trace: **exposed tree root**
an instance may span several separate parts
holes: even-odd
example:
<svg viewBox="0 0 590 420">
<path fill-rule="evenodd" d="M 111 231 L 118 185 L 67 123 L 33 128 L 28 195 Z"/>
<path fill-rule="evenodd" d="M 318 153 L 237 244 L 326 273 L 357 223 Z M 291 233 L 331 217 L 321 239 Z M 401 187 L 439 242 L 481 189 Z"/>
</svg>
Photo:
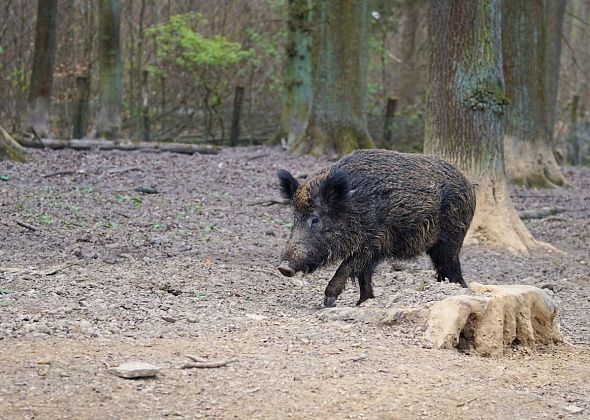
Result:
<svg viewBox="0 0 590 420">
<path fill-rule="evenodd" d="M 0 160 L 4 159 L 8 159 L 14 161 L 21 162 L 25 162 L 27 159 L 27 153 L 20 144 L 16 142 L 4 128 L 0 125 Z"/>
<path fill-rule="evenodd" d="M 538 144 L 530 144 L 510 136 L 505 136 L 504 145 L 504 152 L 507 177 L 510 183 L 528 188 L 552 188 L 557 186 L 568 187 L 573 187 L 565 178 L 561 172 L 550 145 Z"/>
<path fill-rule="evenodd" d="M 465 241 L 466 245 L 485 243 L 493 246 L 507 248 L 510 252 L 528 254 L 536 250 L 556 250 L 553 246 L 534 239 L 514 209 L 507 193 L 506 185 L 502 182 L 496 182 L 484 179 L 479 179 L 476 193 L 477 199 L 476 211 Z"/>
</svg>

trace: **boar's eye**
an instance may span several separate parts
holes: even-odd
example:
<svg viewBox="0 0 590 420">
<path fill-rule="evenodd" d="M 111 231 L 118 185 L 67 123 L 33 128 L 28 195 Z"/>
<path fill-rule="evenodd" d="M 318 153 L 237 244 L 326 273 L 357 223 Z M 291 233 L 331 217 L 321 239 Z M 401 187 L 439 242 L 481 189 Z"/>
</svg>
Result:
<svg viewBox="0 0 590 420">
<path fill-rule="evenodd" d="M 315 216 L 311 216 L 308 220 L 309 227 L 318 227 L 320 223 L 320 221 L 319 217 Z"/>
</svg>

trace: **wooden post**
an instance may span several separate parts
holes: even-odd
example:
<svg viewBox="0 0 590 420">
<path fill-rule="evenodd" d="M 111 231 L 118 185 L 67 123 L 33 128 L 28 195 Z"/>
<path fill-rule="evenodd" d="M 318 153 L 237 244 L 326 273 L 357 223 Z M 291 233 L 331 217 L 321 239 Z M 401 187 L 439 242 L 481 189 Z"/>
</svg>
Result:
<svg viewBox="0 0 590 420">
<path fill-rule="evenodd" d="M 238 145 L 239 141 L 240 131 L 240 123 L 241 111 L 243 102 L 244 94 L 244 87 L 240 86 L 236 86 L 235 92 L 234 103 L 234 107 L 233 111 L 232 122 L 230 136 L 230 146 L 234 147 Z"/>
<path fill-rule="evenodd" d="M 580 161 L 580 147 L 577 136 L 577 119 L 579 99 L 579 95 L 574 95 L 572 103 L 571 122 L 570 135 L 570 141 L 572 149 L 572 161 L 573 165 L 579 165 Z"/>
<path fill-rule="evenodd" d="M 393 137 L 393 132 L 392 127 L 394 119 L 397 103 L 397 98 L 388 98 L 387 102 L 385 115 L 384 120 L 384 127 L 383 146 L 388 147 L 392 147 L 394 138 Z"/>
<path fill-rule="evenodd" d="M 143 119 L 142 132 L 142 139 L 145 143 L 150 141 L 150 132 L 149 109 L 149 100 L 148 77 L 148 71 L 143 69 L 142 76 L 142 115 Z"/>
<path fill-rule="evenodd" d="M 87 76 L 80 76 L 76 78 L 76 84 L 78 92 L 78 102 L 76 111 L 74 114 L 74 119 L 72 137 L 75 139 L 80 139 L 84 137 L 86 132 L 86 127 L 88 119 L 88 111 L 89 105 L 88 101 L 89 97 L 89 80 Z"/>
</svg>

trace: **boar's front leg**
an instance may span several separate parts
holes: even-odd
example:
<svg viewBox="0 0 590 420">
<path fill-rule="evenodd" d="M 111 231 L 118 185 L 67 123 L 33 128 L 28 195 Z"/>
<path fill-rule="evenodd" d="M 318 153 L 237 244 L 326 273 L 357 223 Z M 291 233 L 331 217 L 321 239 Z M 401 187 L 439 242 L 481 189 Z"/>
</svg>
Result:
<svg viewBox="0 0 590 420">
<path fill-rule="evenodd" d="M 331 307 L 335 306 L 335 302 L 344 289 L 348 278 L 353 274 L 354 265 L 355 261 L 352 256 L 343 261 L 332 278 L 329 282 L 325 290 L 324 305 L 326 307 Z"/>
</svg>

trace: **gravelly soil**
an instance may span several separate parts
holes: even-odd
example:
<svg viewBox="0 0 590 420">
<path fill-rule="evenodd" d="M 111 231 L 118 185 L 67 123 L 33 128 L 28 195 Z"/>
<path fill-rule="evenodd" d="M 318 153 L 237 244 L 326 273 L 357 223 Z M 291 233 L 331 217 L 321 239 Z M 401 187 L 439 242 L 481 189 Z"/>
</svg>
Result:
<svg viewBox="0 0 590 420">
<path fill-rule="evenodd" d="M 500 284 L 522 283 L 545 287 L 558 305 L 561 328 L 569 344 L 527 351 L 515 349 L 498 360 L 423 348 L 421 327 L 409 323 L 386 326 L 359 317 L 352 321 L 330 319 L 320 307 L 324 288 L 335 267 L 291 279 L 281 277 L 275 267 L 289 231 L 290 209 L 250 203 L 276 197 L 275 171 L 283 166 L 300 175 L 324 166 L 326 161 L 288 157 L 279 149 L 261 147 L 226 150 L 215 156 L 113 152 L 35 151 L 31 163 L 18 165 L 0 161 L 0 411 L 7 418 L 99 418 L 224 417 L 460 417 L 473 418 L 571 416 L 572 405 L 590 413 L 590 169 L 564 169 L 564 173 L 576 189 L 536 190 L 512 189 L 512 198 L 518 210 L 552 206 L 567 209 L 563 213 L 527 223 L 533 235 L 562 251 L 521 257 L 481 246 L 466 247 L 461 257 L 466 281 Z M 392 308 L 423 304 L 465 292 L 456 285 L 434 283 L 434 274 L 426 257 L 414 261 L 381 264 L 374 278 L 376 298 L 366 306 Z M 164 368 L 157 379 L 128 381 L 109 374 L 107 367 L 138 358 Z M 215 370 L 180 370 L 188 354 L 214 359 L 237 358 L 238 362 Z M 359 296 L 355 285 L 350 285 L 338 301 L 340 307 L 353 306 Z M 154 188 L 158 194 L 138 193 L 137 188 Z M 17 220 L 36 227 L 36 232 L 16 224 Z"/>
</svg>

